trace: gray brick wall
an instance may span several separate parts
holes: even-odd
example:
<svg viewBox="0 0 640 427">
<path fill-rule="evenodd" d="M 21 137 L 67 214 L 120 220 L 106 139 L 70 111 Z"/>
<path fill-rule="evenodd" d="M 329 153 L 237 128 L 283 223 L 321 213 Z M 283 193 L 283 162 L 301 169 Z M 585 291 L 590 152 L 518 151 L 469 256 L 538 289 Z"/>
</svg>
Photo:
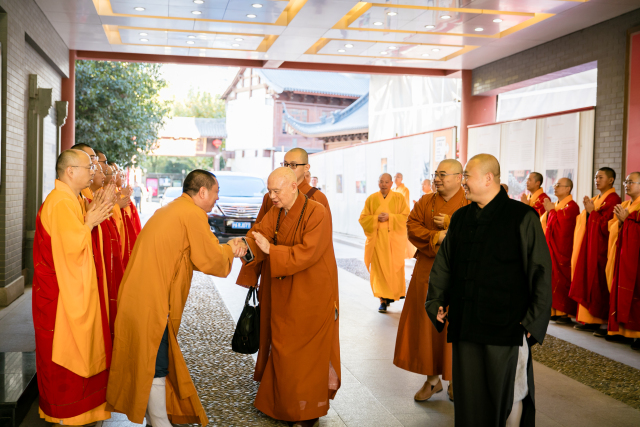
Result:
<svg viewBox="0 0 640 427">
<path fill-rule="evenodd" d="M 0 187 L 0 287 L 10 283 L 21 275 L 24 264 L 24 225 L 26 174 L 26 147 L 28 92 L 28 74 L 38 74 L 40 87 L 53 88 L 53 100 L 60 100 L 61 77 L 66 77 L 69 67 L 67 47 L 47 19 L 34 0 L 0 0 L 0 7 L 4 13 L 0 18 L 0 41 L 2 45 L 2 127 L 0 132 L 2 144 L 2 183 Z M 32 39 L 44 56 L 39 53 L 25 41 L 27 35 Z"/>
<path fill-rule="evenodd" d="M 486 65 L 473 70 L 473 94 L 477 95 L 495 89 L 594 61 L 597 61 L 598 74 L 595 125 L 594 169 L 605 166 L 612 167 L 620 176 L 622 169 L 623 125 L 627 30 L 640 24 L 640 9 L 634 11 L 585 29 Z M 619 177 L 616 181 L 616 188 L 621 192 L 623 179 Z"/>
</svg>

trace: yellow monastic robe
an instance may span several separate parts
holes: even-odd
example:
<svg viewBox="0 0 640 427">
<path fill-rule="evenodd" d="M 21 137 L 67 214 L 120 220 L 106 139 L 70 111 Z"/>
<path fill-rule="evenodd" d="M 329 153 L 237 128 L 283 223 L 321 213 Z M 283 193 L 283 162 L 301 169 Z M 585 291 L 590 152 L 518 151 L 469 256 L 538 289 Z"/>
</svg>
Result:
<svg viewBox="0 0 640 427">
<path fill-rule="evenodd" d="M 392 190 L 401 194 L 402 194 L 410 211 L 411 207 L 410 193 L 409 189 L 403 184 L 401 184 L 392 189 Z M 411 242 L 407 239 L 405 254 L 405 259 L 409 259 L 414 258 L 415 254 L 416 254 L 417 248 L 411 244 Z"/>
<path fill-rule="evenodd" d="M 365 264 L 370 274 L 370 279 L 373 292 L 375 297 L 397 300 L 405 296 L 406 290 L 404 263 L 406 245 L 408 240 L 406 223 L 409 213 L 409 208 L 402 194 L 390 191 L 385 199 L 379 191 L 368 197 L 359 220 L 367 238 L 365 246 Z M 389 221 L 379 222 L 377 217 L 382 213 L 389 213 Z"/>
</svg>

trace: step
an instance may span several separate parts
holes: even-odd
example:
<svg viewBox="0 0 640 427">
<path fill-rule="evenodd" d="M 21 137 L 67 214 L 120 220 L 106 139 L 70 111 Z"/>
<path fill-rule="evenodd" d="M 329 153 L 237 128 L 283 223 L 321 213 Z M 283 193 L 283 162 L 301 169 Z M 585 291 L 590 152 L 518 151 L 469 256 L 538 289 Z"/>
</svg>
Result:
<svg viewBox="0 0 640 427">
<path fill-rule="evenodd" d="M 18 427 L 21 423 L 38 395 L 38 388 L 36 376 L 36 367 L 35 352 L 8 352 L 4 353 L 0 352 L 0 427 Z"/>
</svg>

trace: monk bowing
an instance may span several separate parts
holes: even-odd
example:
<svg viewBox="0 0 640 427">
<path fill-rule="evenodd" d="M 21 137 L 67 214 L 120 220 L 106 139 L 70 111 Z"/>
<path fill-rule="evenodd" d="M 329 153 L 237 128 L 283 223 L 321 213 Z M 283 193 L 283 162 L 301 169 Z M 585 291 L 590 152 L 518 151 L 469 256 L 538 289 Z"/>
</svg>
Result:
<svg viewBox="0 0 640 427">
<path fill-rule="evenodd" d="M 34 274 L 32 308 L 36 345 L 40 416 L 48 422 L 67 425 L 82 425 L 110 418 L 105 399 L 111 354 L 111 339 L 109 327 L 106 290 L 101 275 L 97 274 L 92 247 L 91 230 L 108 218 L 111 206 L 101 192 L 85 214 L 78 198 L 82 189 L 90 185 L 95 168 L 88 154 L 77 150 L 66 150 L 57 158 L 56 169 L 58 178 L 55 182 L 55 189 L 48 195 L 37 216 L 34 244 Z"/>
<path fill-rule="evenodd" d="M 577 218 L 580 213 L 579 206 L 573 200 L 571 193 L 574 183 L 568 178 L 561 178 L 554 186 L 554 193 L 558 200 L 555 204 L 549 199 L 544 199 L 545 213 L 541 218 L 541 222 L 552 260 L 552 290 L 553 296 L 551 314 L 551 319 L 558 323 L 571 323 L 569 316 L 575 317 L 577 312 L 577 303 L 568 296 L 571 284 L 571 260 L 576 222 Z"/>
<path fill-rule="evenodd" d="M 530 194 L 528 195 L 524 194 L 520 197 L 522 202 L 530 206 L 541 216 L 545 213 L 544 200 L 550 199 L 548 195 L 544 191 L 542 187 L 543 181 L 543 175 L 537 172 L 531 172 L 526 182 L 527 190 Z"/>
<path fill-rule="evenodd" d="M 580 324 L 573 327 L 578 330 L 594 332 L 596 336 L 603 337 L 607 335 L 606 325 L 609 314 L 609 291 L 606 278 L 606 267 L 608 252 L 609 229 L 608 224 L 613 217 L 615 206 L 621 203 L 621 199 L 613 187 L 616 176 L 614 169 L 603 167 L 598 170 L 595 176 L 595 185 L 600 194 L 592 199 L 585 195 L 583 201 L 585 208 L 577 219 L 571 264 L 572 268 L 572 281 L 569 296 L 579 304 L 576 319 Z"/>
<path fill-rule="evenodd" d="M 247 264 L 261 261 L 269 267 L 263 274 L 268 274 L 272 281 L 269 291 L 272 306 L 270 320 L 272 336 L 270 349 L 260 348 L 260 352 L 266 351 L 268 356 L 255 401 L 255 407 L 272 418 L 293 422 L 297 426 L 318 427 L 318 418 L 327 414 L 330 400 L 334 397 L 340 385 L 340 359 L 337 327 L 339 315 L 337 269 L 332 243 L 331 225 L 325 208 L 299 191 L 295 174 L 287 167 L 275 169 L 268 179 L 268 189 L 273 206 L 260 223 L 256 223 L 247 235 L 246 239 L 254 259 Z"/>
<path fill-rule="evenodd" d="M 610 249 L 607 267 L 608 273 L 613 263 L 613 270 L 610 282 L 610 313 L 608 321 L 608 333 L 606 340 L 611 341 L 632 344 L 632 349 L 640 351 L 640 206 L 640 172 L 630 173 L 624 183 L 625 190 L 630 199 L 614 208 L 614 217 L 610 223 Z"/>
<path fill-rule="evenodd" d="M 380 191 L 373 194 L 367 198 L 364 208 L 360 216 L 359 221 L 367 238 L 365 246 L 364 262 L 370 274 L 370 282 L 374 296 L 379 298 L 380 302 L 379 312 L 386 313 L 389 305 L 405 296 L 406 290 L 404 263 L 406 247 L 408 242 L 406 222 L 409 214 L 409 207 L 403 195 L 399 192 L 391 191 L 391 174 L 385 173 L 380 176 L 378 184 Z"/>
<path fill-rule="evenodd" d="M 107 393 L 108 409 L 126 414 L 130 421 L 141 424 L 147 412 L 147 423 L 155 427 L 170 427 L 170 422 L 178 424 L 195 423 L 206 425 L 208 421 L 178 344 L 177 337 L 185 304 L 188 296 L 194 268 L 206 274 L 225 277 L 229 274 L 234 255 L 241 256 L 247 252 L 234 243 L 222 245 L 208 227 L 207 216 L 218 198 L 219 187 L 214 175 L 204 170 L 193 170 L 185 178 L 182 196 L 156 212 L 147 223 L 140 235 L 120 286 L 111 372 Z"/>
<path fill-rule="evenodd" d="M 423 386 L 413 398 L 418 401 L 424 401 L 443 389 L 440 377 L 449 382 L 449 398 L 453 401 L 452 374 L 452 351 L 451 344 L 446 342 L 446 334 L 440 334 L 430 320 L 424 307 L 428 291 L 428 278 L 436 255 L 446 235 L 451 217 L 455 211 L 469 203 L 465 197 L 461 184 L 462 174 L 462 166 L 457 160 L 449 159 L 441 161 L 434 175 L 437 192 L 425 195 L 420 199 L 411 212 L 407 221 L 408 237 L 412 244 L 417 247 L 416 262 L 399 323 L 393 364 L 404 370 L 428 376 Z"/>
</svg>

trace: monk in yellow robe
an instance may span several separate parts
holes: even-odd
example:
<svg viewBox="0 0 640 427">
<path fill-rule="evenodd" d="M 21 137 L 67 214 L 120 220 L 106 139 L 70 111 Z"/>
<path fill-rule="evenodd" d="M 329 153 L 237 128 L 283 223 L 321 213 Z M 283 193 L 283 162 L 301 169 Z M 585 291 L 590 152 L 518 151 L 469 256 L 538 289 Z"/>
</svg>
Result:
<svg viewBox="0 0 640 427">
<path fill-rule="evenodd" d="M 261 274 L 270 276 L 272 283 L 268 289 L 272 306 L 268 320 L 271 326 L 272 341 L 254 405 L 259 410 L 272 418 L 292 422 L 299 427 L 317 427 L 321 416 L 326 415 L 329 409 L 329 400 L 333 399 L 340 386 L 340 356 L 337 324 L 339 316 L 337 267 L 332 242 L 331 225 L 325 208 L 298 190 L 296 175 L 290 168 L 283 167 L 275 170 L 269 177 L 268 188 L 273 207 L 247 234 L 246 240 L 255 259 L 248 263 L 261 262 L 269 268 Z"/>
<path fill-rule="evenodd" d="M 438 166 L 433 178 L 438 192 L 424 195 L 413 208 L 407 222 L 408 238 L 417 247 L 416 262 L 399 323 L 393 364 L 404 370 L 427 376 L 425 383 L 413 398 L 417 401 L 425 401 L 443 389 L 440 377 L 449 383 L 448 391 L 450 399 L 453 400 L 452 375 L 452 345 L 446 341 L 446 334 L 440 334 L 430 320 L 424 306 L 428 291 L 428 279 L 437 253 L 447 233 L 450 219 L 454 212 L 469 203 L 465 197 L 461 184 L 462 176 L 462 165 L 455 159 L 445 159 Z"/>
<path fill-rule="evenodd" d="M 400 173 L 396 173 L 394 180 L 396 186 L 392 190 L 403 195 L 406 203 L 411 211 L 411 206 L 410 193 L 409 189 L 403 184 L 403 175 Z M 416 249 L 407 239 L 405 249 L 405 258 L 410 259 L 414 257 L 416 252 Z M 424 188 L 424 182 L 423 185 Z"/>
<path fill-rule="evenodd" d="M 88 186 L 93 178 L 95 167 L 87 154 L 77 150 L 65 150 L 58 158 L 56 168 L 58 178 L 55 182 L 55 189 L 48 195 L 37 216 L 34 246 L 33 319 L 35 330 L 40 416 L 49 422 L 67 425 L 82 425 L 110 418 L 110 413 L 106 408 L 105 396 L 111 355 L 111 342 L 106 284 L 97 273 L 93 255 L 91 234 L 93 229 L 109 217 L 111 204 L 100 192 L 85 214 L 78 198 L 82 189 Z"/>
<path fill-rule="evenodd" d="M 359 221 L 367 238 L 365 245 L 365 264 L 370 274 L 370 280 L 374 296 L 380 299 L 379 312 L 386 313 L 389 305 L 405 296 L 406 288 L 404 265 L 405 253 L 407 242 L 407 229 L 406 224 L 409 213 L 409 208 L 403 195 L 398 192 L 391 191 L 391 174 L 383 173 L 379 179 L 379 185 L 380 191 L 368 197 L 360 217 Z"/>
</svg>

